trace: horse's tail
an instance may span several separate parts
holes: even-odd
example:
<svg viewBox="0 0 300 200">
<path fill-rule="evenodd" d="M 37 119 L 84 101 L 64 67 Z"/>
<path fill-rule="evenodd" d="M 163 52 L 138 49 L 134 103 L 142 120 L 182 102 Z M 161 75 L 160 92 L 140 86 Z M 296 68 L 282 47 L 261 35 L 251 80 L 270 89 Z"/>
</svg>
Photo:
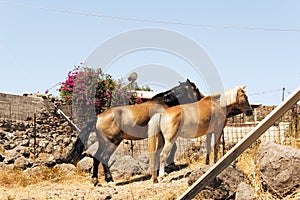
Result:
<svg viewBox="0 0 300 200">
<path fill-rule="evenodd" d="M 68 163 L 77 164 L 83 156 L 82 157 L 82 153 L 86 146 L 91 132 L 93 132 L 96 125 L 97 117 L 95 117 L 87 122 L 82 128 L 71 150 L 67 156 L 63 161 L 66 163 Z"/>
<path fill-rule="evenodd" d="M 154 182 L 157 182 L 157 171 L 159 167 L 158 165 L 159 163 L 159 157 L 157 161 L 156 155 L 157 156 L 160 156 L 155 152 L 160 150 L 158 149 L 157 144 L 157 143 L 159 139 L 159 135 L 161 134 L 161 129 L 160 124 L 161 114 L 159 113 L 157 113 L 153 115 L 148 124 L 148 146 L 150 161 L 150 172 L 152 176 Z"/>
</svg>

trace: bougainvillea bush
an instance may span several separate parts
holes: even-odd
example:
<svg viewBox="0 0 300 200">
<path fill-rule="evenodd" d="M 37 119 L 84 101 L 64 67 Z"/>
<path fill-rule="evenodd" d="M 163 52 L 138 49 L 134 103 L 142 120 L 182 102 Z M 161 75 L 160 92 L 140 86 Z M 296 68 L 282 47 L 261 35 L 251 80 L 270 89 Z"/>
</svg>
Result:
<svg viewBox="0 0 300 200">
<path fill-rule="evenodd" d="M 121 82 L 115 80 L 108 74 L 103 73 L 102 69 L 94 69 L 86 67 L 76 67 L 71 71 L 69 72 L 66 81 L 62 82 L 59 90 L 61 98 L 63 103 L 70 105 L 72 105 L 72 115 L 73 119 L 77 124 L 81 125 L 90 118 L 95 117 L 95 115 L 101 113 L 110 107 L 115 106 L 127 105 L 132 104 L 141 103 L 141 99 L 137 97 L 136 93 L 122 86 Z"/>
</svg>

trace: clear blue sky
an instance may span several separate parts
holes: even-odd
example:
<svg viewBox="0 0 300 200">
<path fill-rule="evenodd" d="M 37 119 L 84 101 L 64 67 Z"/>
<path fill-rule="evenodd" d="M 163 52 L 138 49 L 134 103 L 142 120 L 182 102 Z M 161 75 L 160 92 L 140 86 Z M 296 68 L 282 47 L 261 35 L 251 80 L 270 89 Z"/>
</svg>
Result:
<svg viewBox="0 0 300 200">
<path fill-rule="evenodd" d="M 123 32 L 139 28 L 152 27 L 164 28 L 182 33 L 196 42 L 203 47 L 214 63 L 221 77 L 225 88 L 230 88 L 240 84 L 247 85 L 247 91 L 251 102 L 273 105 L 281 102 L 281 89 L 286 86 L 287 95 L 299 86 L 300 74 L 300 1 L 215 1 L 131 1 L 80 1 L 36 0 L 16 1 L 0 1 L 0 63 L 1 69 L 0 92 L 19 94 L 26 92 L 42 92 L 65 79 L 68 71 L 85 60 L 96 47 L 108 39 Z M 163 24 L 96 17 L 50 10 L 40 9 L 41 7 L 59 10 L 64 10 L 129 18 L 177 22 L 193 24 L 210 24 L 218 28 Z M 149 54 L 155 58 L 153 62 L 175 67 L 175 61 L 184 66 L 184 62 L 168 55 L 151 52 L 144 55 L 147 59 L 144 64 L 150 62 Z M 134 61 L 138 58 L 140 61 L 142 56 L 138 53 L 119 60 L 115 65 L 123 66 L 125 70 L 142 63 Z M 268 29 L 296 29 L 299 31 L 271 31 L 263 30 L 231 29 L 221 28 L 224 26 L 251 27 L 260 27 Z M 117 70 L 109 71 L 115 79 L 126 75 Z M 207 94 L 205 88 L 201 88 L 201 80 L 191 80 L 199 84 L 200 90 Z M 56 93 L 54 88 L 51 93 Z"/>
</svg>

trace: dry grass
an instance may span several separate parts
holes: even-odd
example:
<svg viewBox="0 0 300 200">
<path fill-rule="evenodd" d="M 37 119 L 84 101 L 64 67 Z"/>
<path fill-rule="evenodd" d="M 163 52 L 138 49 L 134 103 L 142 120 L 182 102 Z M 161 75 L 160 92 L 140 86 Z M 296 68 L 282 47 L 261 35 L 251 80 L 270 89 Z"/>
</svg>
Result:
<svg viewBox="0 0 300 200">
<path fill-rule="evenodd" d="M 57 168 L 56 168 L 39 167 L 37 170 L 33 170 L 25 172 L 19 170 L 7 169 L 9 170 L 4 170 L 0 168 L 0 185 L 7 187 L 16 187 L 21 186 L 26 187 L 26 186 L 35 184 L 39 183 L 43 181 L 58 182 L 65 180 L 68 175 L 62 170 Z"/>
</svg>

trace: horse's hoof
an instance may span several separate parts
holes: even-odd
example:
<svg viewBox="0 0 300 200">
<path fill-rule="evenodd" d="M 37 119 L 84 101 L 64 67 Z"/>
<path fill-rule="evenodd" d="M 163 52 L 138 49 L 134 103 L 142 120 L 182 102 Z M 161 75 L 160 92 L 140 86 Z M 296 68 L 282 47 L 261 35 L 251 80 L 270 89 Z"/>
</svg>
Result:
<svg viewBox="0 0 300 200">
<path fill-rule="evenodd" d="M 167 176 L 162 176 L 158 177 L 159 182 L 166 182 L 165 177 Z"/>
<path fill-rule="evenodd" d="M 107 177 L 106 176 L 105 181 L 109 183 L 110 182 L 114 182 L 112 177 L 110 176 L 111 177 Z"/>
<path fill-rule="evenodd" d="M 101 185 L 98 180 L 98 178 L 92 178 L 91 181 L 92 182 L 94 186 L 101 186 Z"/>
<path fill-rule="evenodd" d="M 174 171 L 178 171 L 179 169 L 175 164 L 174 162 L 165 167 L 165 171 L 166 173 L 170 173 Z"/>
<path fill-rule="evenodd" d="M 153 184 L 154 184 L 158 183 L 158 179 L 156 178 L 157 179 L 153 179 Z"/>
</svg>

